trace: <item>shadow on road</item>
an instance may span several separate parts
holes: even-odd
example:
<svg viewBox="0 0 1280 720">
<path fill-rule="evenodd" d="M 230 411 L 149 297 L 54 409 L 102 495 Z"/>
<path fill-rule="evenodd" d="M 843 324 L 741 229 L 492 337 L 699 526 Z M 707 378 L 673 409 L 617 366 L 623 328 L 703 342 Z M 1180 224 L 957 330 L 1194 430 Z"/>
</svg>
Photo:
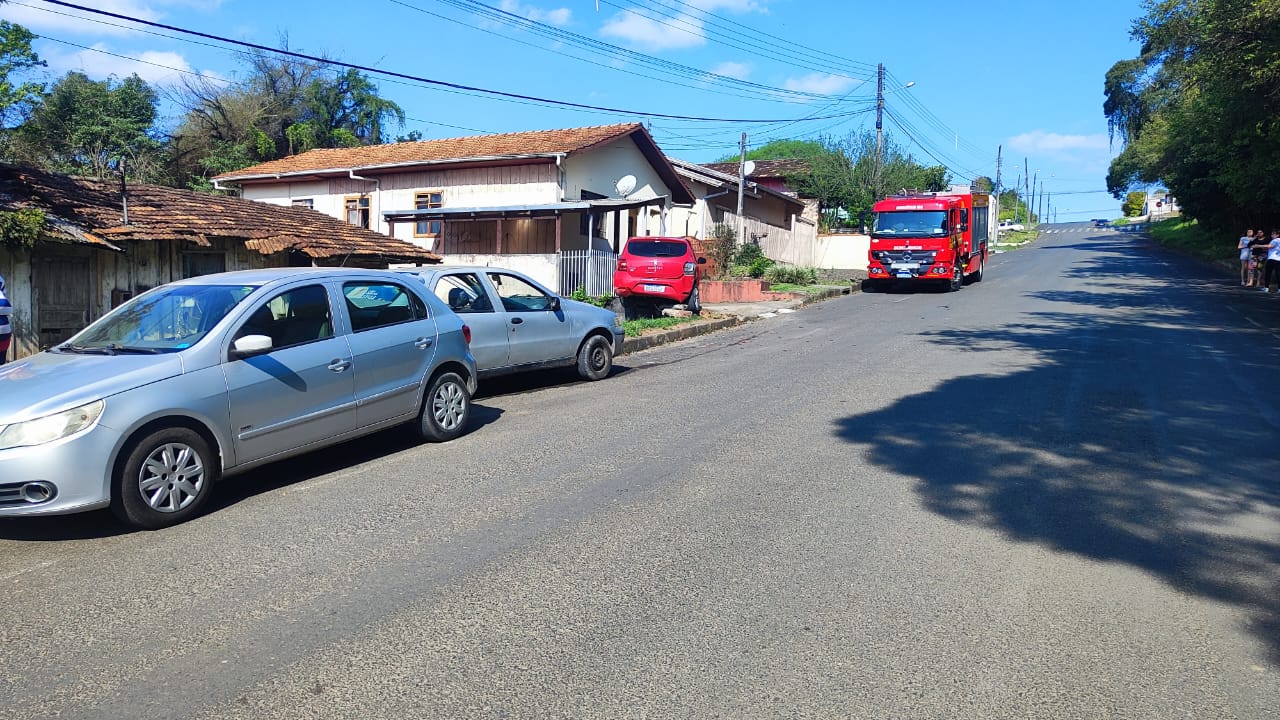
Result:
<svg viewBox="0 0 1280 720">
<path fill-rule="evenodd" d="M 409 427 L 401 426 L 253 469 L 243 474 L 231 476 L 218 483 L 202 514 L 212 514 L 250 498 L 420 446 L 421 442 Z M 23 541 L 50 541 L 96 539 L 126 534 L 134 531 L 119 522 L 108 510 L 70 515 L 24 518 L 7 518 L 0 522 L 0 539 Z M 474 433 L 498 420 L 502 411 L 473 402 L 467 432 Z"/>
<path fill-rule="evenodd" d="M 932 333 L 929 340 L 966 353 L 1016 349 L 1036 358 L 1008 372 L 958 378 L 874 412 L 843 418 L 834 430 L 840 438 L 867 448 L 869 461 L 913 479 L 924 507 L 957 522 L 987 528 L 1009 537 L 1098 560 L 1131 564 L 1181 591 L 1237 606 L 1251 618 L 1248 629 L 1280 663 L 1280 537 L 1273 530 L 1280 511 L 1280 443 L 1276 432 L 1280 411 L 1268 410 L 1280 389 L 1280 360 L 1271 341 L 1251 354 L 1252 339 L 1233 327 L 1234 341 L 1220 338 L 1227 315 L 1220 308 L 1230 282 L 1204 278 L 1180 283 L 1175 301 L 1161 288 L 1134 282 L 1156 260 L 1127 246 L 1095 261 L 1066 271 L 1095 279 L 1096 284 L 1080 292 L 1049 291 L 1031 295 L 1063 305 L 1048 312 L 1026 314 L 1024 324 L 975 331 L 953 330 Z M 1247 373 L 1273 395 L 1251 405 L 1230 378 L 1232 372 Z M 1154 367 L 1150 359 L 1164 357 L 1169 364 Z M 1137 317 L 1115 308 L 1133 308 Z"/>
</svg>

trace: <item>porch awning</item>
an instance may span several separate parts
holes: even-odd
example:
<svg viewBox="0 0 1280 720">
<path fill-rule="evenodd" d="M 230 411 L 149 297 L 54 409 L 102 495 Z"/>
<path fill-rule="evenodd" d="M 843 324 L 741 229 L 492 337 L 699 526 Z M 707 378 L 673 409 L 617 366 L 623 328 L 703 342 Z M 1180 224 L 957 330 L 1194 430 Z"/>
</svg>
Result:
<svg viewBox="0 0 1280 720">
<path fill-rule="evenodd" d="M 620 210 L 667 203 L 667 195 L 643 199 L 633 199 L 611 198 L 541 204 L 486 207 L 435 208 L 429 209 L 385 211 L 382 218 L 389 223 L 434 220 L 453 221 L 487 219 L 553 217 L 567 213 Z"/>
</svg>

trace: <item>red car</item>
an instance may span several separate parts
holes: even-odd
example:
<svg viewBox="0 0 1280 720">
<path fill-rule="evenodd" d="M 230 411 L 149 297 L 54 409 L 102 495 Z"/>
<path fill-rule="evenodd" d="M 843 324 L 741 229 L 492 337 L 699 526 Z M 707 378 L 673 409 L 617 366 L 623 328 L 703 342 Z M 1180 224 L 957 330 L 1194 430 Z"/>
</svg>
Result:
<svg viewBox="0 0 1280 720">
<path fill-rule="evenodd" d="M 616 295 L 623 299 L 645 299 L 657 302 L 667 301 L 677 304 L 683 303 L 693 312 L 701 312 L 698 285 L 702 274 L 699 266 L 706 263 L 706 257 L 698 257 L 688 239 L 681 237 L 633 237 L 628 239 L 618 259 L 613 281 Z"/>
</svg>

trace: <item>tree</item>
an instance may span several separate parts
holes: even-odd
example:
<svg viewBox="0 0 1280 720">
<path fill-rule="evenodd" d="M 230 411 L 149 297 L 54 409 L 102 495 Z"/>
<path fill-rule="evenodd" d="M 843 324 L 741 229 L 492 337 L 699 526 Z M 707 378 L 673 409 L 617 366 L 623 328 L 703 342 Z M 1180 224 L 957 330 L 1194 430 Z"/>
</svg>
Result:
<svg viewBox="0 0 1280 720">
<path fill-rule="evenodd" d="M 1144 206 L 1146 202 L 1146 193 L 1141 191 L 1134 191 L 1128 193 L 1122 207 L 1122 211 L 1126 217 L 1135 217 L 1141 215 Z"/>
<path fill-rule="evenodd" d="M 71 72 L 58 81 L 50 92 L 32 112 L 30 118 L 16 130 L 14 154 L 21 159 L 54 171 L 105 178 L 120 168 L 122 161 L 129 177 L 138 180 L 149 180 L 161 170 L 162 145 L 150 133 L 155 120 L 158 95 L 137 74 L 118 82 L 113 80 L 93 81 L 82 73 Z"/>
<path fill-rule="evenodd" d="M 1114 140 L 1124 145 L 1108 173 L 1108 189 L 1118 199 L 1137 186 L 1161 181 L 1178 199 L 1183 212 L 1213 230 L 1244 224 L 1271 224 L 1280 219 L 1274 200 L 1280 185 L 1273 168 L 1280 166 L 1280 48 L 1280 6 L 1269 0 L 1150 0 L 1146 15 L 1135 22 L 1133 36 L 1142 43 L 1140 56 L 1115 63 L 1104 79 L 1106 98 L 1103 108 Z"/>
<path fill-rule="evenodd" d="M 37 37 L 23 26 L 0 20 L 0 134 L 0 155 L 7 156 L 8 135 L 11 124 L 15 119 L 24 118 L 39 101 L 44 89 L 43 84 L 34 82 L 18 82 L 17 78 L 24 72 L 47 64 L 31 49 L 31 42 Z"/>
<path fill-rule="evenodd" d="M 381 143 L 385 139 L 387 125 L 393 121 L 402 126 L 405 118 L 400 106 L 379 96 L 373 83 L 359 71 L 349 70 L 336 75 L 323 63 L 283 58 L 260 52 L 249 57 L 247 78 L 228 86 L 201 80 L 186 82 L 177 101 L 190 108 L 172 138 L 174 173 L 184 184 L 207 189 L 210 175 L 322 147 L 342 147 Z"/>
</svg>

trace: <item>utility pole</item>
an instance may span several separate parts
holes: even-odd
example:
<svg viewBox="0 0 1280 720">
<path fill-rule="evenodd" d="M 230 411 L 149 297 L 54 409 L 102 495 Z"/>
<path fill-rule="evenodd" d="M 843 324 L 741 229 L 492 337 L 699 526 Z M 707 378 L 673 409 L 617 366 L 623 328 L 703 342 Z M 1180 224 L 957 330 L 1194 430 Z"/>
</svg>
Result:
<svg viewBox="0 0 1280 720">
<path fill-rule="evenodd" d="M 885 73 L 883 63 L 878 64 L 877 83 L 876 128 L 877 148 L 873 195 L 873 202 L 881 199 L 881 177 L 883 157 L 883 142 L 882 135 L 884 99 L 884 81 Z"/>
<path fill-rule="evenodd" d="M 994 202 L 995 214 L 994 218 L 990 218 L 989 222 L 994 230 L 999 225 L 1000 203 L 1001 174 L 1002 170 L 1002 145 L 998 146 L 997 161 L 997 173 L 995 181 L 994 194 Z"/>
<path fill-rule="evenodd" d="M 745 174 L 745 159 L 747 134 L 744 131 L 741 135 L 740 146 L 739 182 L 738 184 L 737 211 L 738 220 L 737 225 L 737 244 L 745 244 L 744 198 Z"/>
<path fill-rule="evenodd" d="M 1029 164 L 1027 159 L 1024 155 L 1024 175 L 1025 191 L 1023 195 L 1022 202 L 1024 206 L 1025 222 L 1029 226 L 1031 221 L 1030 214 L 1030 206 L 1026 204 L 1030 198 L 1031 176 L 1029 169 Z"/>
<path fill-rule="evenodd" d="M 1043 210 L 1046 205 L 1045 196 L 1043 185 L 1043 180 L 1041 186 L 1040 196 L 1041 200 L 1040 213 L 1039 213 L 1041 217 L 1044 217 Z"/>
</svg>

